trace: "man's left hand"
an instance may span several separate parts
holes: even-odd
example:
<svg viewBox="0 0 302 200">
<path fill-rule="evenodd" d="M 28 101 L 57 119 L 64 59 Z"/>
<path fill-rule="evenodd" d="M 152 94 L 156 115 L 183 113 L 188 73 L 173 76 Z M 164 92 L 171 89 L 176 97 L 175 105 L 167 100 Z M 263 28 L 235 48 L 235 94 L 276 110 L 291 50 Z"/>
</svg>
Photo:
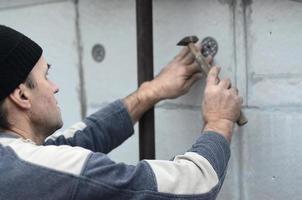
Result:
<svg viewBox="0 0 302 200">
<path fill-rule="evenodd" d="M 154 93 L 154 94 L 158 100 L 168 99 L 172 99 L 180 96 L 186 94 L 194 83 L 204 75 L 201 72 L 200 66 L 198 64 L 195 60 L 195 56 L 191 53 L 188 47 L 184 47 L 179 53 L 168 65 L 164 67 L 158 75 L 150 82 L 149 87 Z M 206 59 L 208 63 L 212 60 L 210 57 Z M 197 50 L 200 51 L 200 48 L 196 47 Z"/>
</svg>

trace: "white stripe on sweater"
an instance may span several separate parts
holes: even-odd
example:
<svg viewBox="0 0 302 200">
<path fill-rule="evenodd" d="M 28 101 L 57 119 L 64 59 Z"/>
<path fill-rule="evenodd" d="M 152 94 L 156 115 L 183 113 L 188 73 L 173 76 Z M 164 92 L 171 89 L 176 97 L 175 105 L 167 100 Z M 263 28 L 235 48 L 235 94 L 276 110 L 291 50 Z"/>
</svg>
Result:
<svg viewBox="0 0 302 200">
<path fill-rule="evenodd" d="M 85 149 L 80 147 L 71 147 L 66 145 L 56 146 L 39 146 L 28 140 L 12 138 L 0 138 L 0 142 L 3 146 L 7 146 L 12 148 L 19 158 L 30 163 L 49 168 L 55 170 L 75 175 L 80 175 L 83 167 L 87 159 L 91 152 L 91 151 Z"/>
<path fill-rule="evenodd" d="M 46 141 L 50 139 L 54 141 L 58 138 L 58 137 L 63 135 L 66 139 L 74 137 L 74 136 L 77 131 L 81 131 L 88 126 L 83 122 L 80 122 L 73 124 L 71 127 L 63 131 L 60 131 L 56 132 L 47 138 L 46 138 L 45 142 Z"/>
<path fill-rule="evenodd" d="M 215 171 L 209 162 L 203 157 L 196 153 L 192 152 L 188 152 L 183 155 L 179 155 L 172 161 L 146 160 L 150 165 L 155 175 L 158 187 L 158 191 L 161 192 L 177 194 L 200 194 L 209 192 L 211 189 L 217 185 L 219 180 L 217 175 Z"/>
</svg>

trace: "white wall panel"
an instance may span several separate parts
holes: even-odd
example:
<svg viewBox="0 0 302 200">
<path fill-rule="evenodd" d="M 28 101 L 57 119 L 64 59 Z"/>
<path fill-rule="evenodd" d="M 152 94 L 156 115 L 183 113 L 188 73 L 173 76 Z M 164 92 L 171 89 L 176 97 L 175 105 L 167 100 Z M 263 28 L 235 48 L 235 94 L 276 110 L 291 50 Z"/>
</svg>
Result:
<svg viewBox="0 0 302 200">
<path fill-rule="evenodd" d="M 302 64 L 301 58 L 302 44 L 302 6 L 301 2 L 297 1 L 268 0 L 263 1 L 258 0 L 252 3 L 246 16 L 248 44 L 248 61 L 249 83 L 248 88 L 249 92 L 248 96 L 249 106 L 286 106 L 301 105 L 302 93 L 302 72 L 301 68 Z"/>
<path fill-rule="evenodd" d="M 300 187 L 302 174 L 301 170 L 301 147 L 302 137 L 298 130 L 301 130 L 302 70 L 302 62 L 301 58 L 302 46 L 302 38 L 301 34 L 302 28 L 302 1 L 294 1 L 268 0 L 264 1 L 258 0 L 250 3 L 246 8 L 245 19 L 246 17 L 247 57 L 248 87 L 248 102 L 249 108 L 246 113 L 249 118 L 249 124 L 245 127 L 241 144 L 243 152 L 241 158 L 241 178 L 242 190 L 241 195 L 242 199 L 299 199 L 301 195 Z"/>
<path fill-rule="evenodd" d="M 302 116 L 301 113 L 301 108 L 300 108 L 293 112 L 288 110 L 281 110 L 272 112 L 268 111 L 255 110 L 251 109 L 247 113 L 249 117 L 249 121 L 250 125 L 246 127 L 242 143 L 243 149 L 241 162 L 242 164 L 242 173 L 241 181 L 243 192 L 243 199 L 272 199 L 276 200 L 287 199 L 298 199 L 301 194 L 300 184 L 302 184 L 301 159 L 302 155 L 301 146 L 302 138 L 300 133 Z"/>
<path fill-rule="evenodd" d="M 125 97 L 137 88 L 136 39 L 135 0 L 113 0 L 109 1 L 103 0 L 94 0 L 88 1 L 82 0 L 79 5 L 81 34 L 83 47 L 83 62 L 84 68 L 85 86 L 87 97 L 87 104 L 88 114 L 106 104 L 117 99 Z M 136 134 L 124 144 L 110 154 L 116 161 L 124 161 L 128 163 L 136 163 L 138 160 L 138 135 L 136 131 Z M 105 48 L 105 59 L 101 62 L 94 61 L 91 53 L 92 49 L 95 44 L 102 44 Z"/>
</svg>

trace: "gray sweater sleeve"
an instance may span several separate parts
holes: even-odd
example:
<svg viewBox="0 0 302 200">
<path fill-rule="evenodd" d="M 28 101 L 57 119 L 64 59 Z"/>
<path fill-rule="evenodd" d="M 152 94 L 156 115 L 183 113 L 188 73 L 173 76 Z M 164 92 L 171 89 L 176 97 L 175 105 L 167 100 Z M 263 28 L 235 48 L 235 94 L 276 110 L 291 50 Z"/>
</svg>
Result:
<svg viewBox="0 0 302 200">
<path fill-rule="evenodd" d="M 122 193 L 128 197 L 133 195 L 153 199 L 159 199 L 165 197 L 168 199 L 215 199 L 223 183 L 228 161 L 230 157 L 230 146 L 224 137 L 214 132 L 206 132 L 200 135 L 196 142 L 187 152 L 182 155 L 178 155 L 172 160 L 145 160 L 141 161 L 135 166 L 112 162 L 109 157 L 101 153 L 93 153 L 100 152 L 106 153 L 121 143 L 133 133 L 133 128 L 130 116 L 121 101 L 116 101 L 105 108 L 90 116 L 83 121 L 81 126 L 72 134 L 64 134 L 56 138 L 47 141 L 46 145 L 53 144 L 57 145 L 64 144 L 68 144 L 72 146 L 80 146 L 93 151 L 87 159 L 81 170 L 81 176 L 86 177 L 79 188 L 78 195 L 86 196 L 93 190 L 98 198 L 108 197 L 112 198 L 113 191 L 119 191 L 119 197 Z M 102 193 L 98 192 L 107 187 L 109 191 Z"/>
<path fill-rule="evenodd" d="M 217 133 L 213 132 L 204 132 L 206 133 L 202 134 L 196 142 L 189 151 L 191 152 L 195 152 L 201 155 L 209 161 L 212 166 L 215 170 L 219 178 L 223 180 L 225 173 L 230 156 L 230 145 L 226 139 L 224 137 Z"/>
<path fill-rule="evenodd" d="M 44 145 L 62 145 L 79 146 L 90 150 L 96 152 L 100 152 L 107 153 L 119 145 L 132 135 L 134 131 L 131 119 L 129 115 L 127 110 L 123 104 L 121 100 L 117 100 L 109 105 L 84 119 L 83 121 L 76 124 L 69 129 L 65 131 L 59 135 L 54 135 L 49 138 L 45 141 Z"/>
<path fill-rule="evenodd" d="M 106 155 L 102 155 L 95 153 L 91 155 L 83 172 L 83 176 L 93 180 L 100 185 L 94 185 L 96 191 L 100 188 L 104 188 L 103 184 L 111 187 L 115 190 L 119 192 L 120 197 L 124 195 L 129 197 L 140 196 L 144 199 L 195 199 L 214 200 L 219 192 L 223 182 L 230 154 L 229 144 L 222 136 L 214 132 L 206 132 L 201 135 L 191 149 L 184 154 L 176 156 L 172 161 L 162 160 L 145 160 L 141 161 L 135 166 L 127 165 L 123 163 L 116 163 L 110 160 Z M 88 195 L 83 184 L 80 195 Z M 112 193 L 106 197 L 104 192 L 103 199 L 112 198 Z"/>
</svg>

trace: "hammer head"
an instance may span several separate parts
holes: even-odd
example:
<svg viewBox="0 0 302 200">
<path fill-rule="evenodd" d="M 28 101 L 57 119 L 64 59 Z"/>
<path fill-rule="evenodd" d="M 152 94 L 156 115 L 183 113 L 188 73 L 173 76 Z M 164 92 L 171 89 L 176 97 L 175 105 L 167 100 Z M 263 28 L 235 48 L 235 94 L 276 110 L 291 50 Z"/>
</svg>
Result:
<svg viewBox="0 0 302 200">
<path fill-rule="evenodd" d="M 184 38 L 176 44 L 179 46 L 186 46 L 190 43 L 195 43 L 199 40 L 197 36 L 188 36 Z"/>
</svg>

